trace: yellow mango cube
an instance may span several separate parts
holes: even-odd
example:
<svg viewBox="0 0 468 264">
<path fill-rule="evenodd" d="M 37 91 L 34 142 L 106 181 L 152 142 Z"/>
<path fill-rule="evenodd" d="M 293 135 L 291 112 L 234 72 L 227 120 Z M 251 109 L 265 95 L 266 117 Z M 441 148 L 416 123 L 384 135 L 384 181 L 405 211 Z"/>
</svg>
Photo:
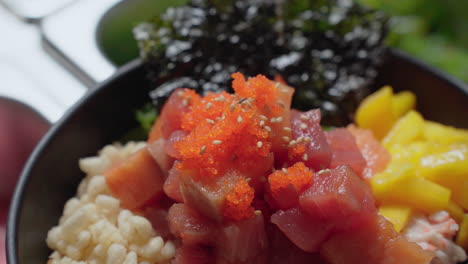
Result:
<svg viewBox="0 0 468 264">
<path fill-rule="evenodd" d="M 388 200 L 407 205 L 427 213 L 433 213 L 447 208 L 450 202 L 451 190 L 436 183 L 435 183 L 421 177 L 411 177 L 394 188 L 388 196 Z"/>
<path fill-rule="evenodd" d="M 441 143 L 445 144 L 449 144 L 457 142 L 463 142 L 468 143 L 468 130 L 464 129 L 458 129 L 453 127 L 447 126 L 434 122 L 426 121 L 424 125 L 424 136 L 426 140 L 433 142 Z"/>
<path fill-rule="evenodd" d="M 401 117 L 407 113 L 409 111 L 415 109 L 416 102 L 416 98 L 415 94 L 409 91 L 403 91 L 394 95 L 392 101 L 392 108 L 395 119 L 397 119 Z"/>
<path fill-rule="evenodd" d="M 417 112 L 412 110 L 398 120 L 390 131 L 385 137 L 382 142 L 385 147 L 389 147 L 395 144 L 400 144 L 405 145 L 410 143 L 418 139 L 422 138 L 424 126 L 424 120 L 422 116 Z"/>
<path fill-rule="evenodd" d="M 445 186 L 451 187 L 453 186 L 458 187 L 463 183 L 468 181 L 468 145 L 462 144 L 458 144 L 446 147 L 442 146 L 441 148 L 447 151 L 436 153 L 421 157 L 419 163 L 419 175 L 430 180 Z"/>
<path fill-rule="evenodd" d="M 456 243 L 462 247 L 466 250 L 468 250 L 468 214 L 464 214 L 463 219 L 463 220 L 460 225 L 460 230 L 458 234 L 456 239 Z"/>
<path fill-rule="evenodd" d="M 460 183 L 455 185 L 451 186 L 452 194 L 452 199 L 459 205 L 466 210 L 468 210 L 468 181 L 461 181 Z"/>
<path fill-rule="evenodd" d="M 380 140 L 388 133 L 392 127 L 394 122 L 393 109 L 392 103 L 393 101 L 393 92 L 391 86 L 385 86 L 376 92 L 365 98 L 361 103 L 356 111 L 355 120 L 357 124 L 360 128 L 369 129 L 371 130 L 376 138 Z"/>
<path fill-rule="evenodd" d="M 373 193 L 376 199 L 381 202 L 388 196 L 392 193 L 395 188 L 397 188 L 410 178 L 415 177 L 415 173 L 414 166 L 409 163 L 394 163 L 389 164 L 385 171 L 376 174 L 372 177 L 371 181 L 371 185 Z"/>
<path fill-rule="evenodd" d="M 406 226 L 408 222 L 412 212 L 411 208 L 407 206 L 394 204 L 384 204 L 379 207 L 379 213 L 392 223 L 396 231 L 399 232 Z"/>
<path fill-rule="evenodd" d="M 427 154 L 431 147 L 429 143 L 420 141 L 416 141 L 405 145 L 401 144 L 395 144 L 387 148 L 392 156 L 392 162 L 412 162 L 410 163 L 416 166 L 419 166 L 420 158 Z"/>
<path fill-rule="evenodd" d="M 464 212 L 463 208 L 453 201 L 450 201 L 446 210 L 455 221 L 460 224 L 462 221 L 463 220 Z"/>
</svg>

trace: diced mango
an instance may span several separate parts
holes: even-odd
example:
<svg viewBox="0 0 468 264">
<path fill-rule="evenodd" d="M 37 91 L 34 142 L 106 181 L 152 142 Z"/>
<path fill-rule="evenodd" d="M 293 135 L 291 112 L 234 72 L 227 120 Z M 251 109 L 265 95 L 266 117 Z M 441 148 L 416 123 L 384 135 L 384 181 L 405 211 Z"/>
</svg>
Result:
<svg viewBox="0 0 468 264">
<path fill-rule="evenodd" d="M 456 142 L 463 142 L 468 143 L 468 130 L 464 129 L 459 129 L 452 127 L 429 121 L 426 121 L 424 125 L 424 136 L 426 140 L 439 143 L 450 144 Z"/>
<path fill-rule="evenodd" d="M 411 208 L 407 206 L 394 204 L 384 204 L 379 207 L 379 211 L 381 215 L 382 215 L 388 220 L 392 223 L 396 231 L 399 232 L 406 226 L 408 222 L 412 212 Z"/>
<path fill-rule="evenodd" d="M 411 177 L 392 190 L 388 197 L 389 201 L 393 201 L 407 205 L 427 213 L 433 213 L 447 208 L 449 204 L 451 193 L 449 189 L 421 177 Z"/>
<path fill-rule="evenodd" d="M 464 213 L 464 212 L 463 208 L 453 201 L 450 201 L 446 210 L 450 215 L 457 223 L 461 223 L 463 219 Z"/>
<path fill-rule="evenodd" d="M 468 214 L 464 214 L 463 219 L 463 220 L 460 225 L 460 230 L 458 234 L 456 239 L 456 243 L 462 247 L 466 250 L 468 250 Z"/>
<path fill-rule="evenodd" d="M 444 152 L 431 154 L 420 158 L 419 167 L 419 175 L 445 186 L 457 186 L 462 183 L 468 181 L 468 145 L 459 144 L 451 146 Z"/>
<path fill-rule="evenodd" d="M 404 115 L 409 111 L 413 109 L 415 109 L 416 102 L 416 98 L 415 94 L 409 91 L 403 91 L 398 93 L 393 96 L 392 105 L 393 114 L 396 119 L 400 118 Z"/>
<path fill-rule="evenodd" d="M 360 128 L 369 129 L 373 132 L 374 136 L 379 140 L 383 138 L 390 130 L 395 120 L 393 114 L 393 109 L 392 105 L 393 97 L 393 92 L 391 86 L 385 86 L 376 92 L 365 98 L 359 106 L 356 112 L 355 119 L 357 124 Z"/>
<path fill-rule="evenodd" d="M 412 110 L 398 120 L 390 131 L 383 140 L 383 144 L 385 147 L 389 147 L 395 144 L 400 144 L 405 145 L 410 143 L 420 138 L 422 138 L 424 125 L 424 120 L 422 116 L 417 112 Z"/>
<path fill-rule="evenodd" d="M 409 163 L 391 163 L 385 171 L 376 174 L 371 180 L 371 185 L 374 195 L 378 201 L 382 201 L 394 190 L 399 187 L 411 178 L 415 177 L 415 173 L 414 166 Z"/>
<path fill-rule="evenodd" d="M 452 193 L 452 199 L 459 205 L 466 210 L 468 210 L 468 181 L 463 181 L 465 182 L 460 182 L 460 183 L 456 185 L 451 187 Z"/>
</svg>

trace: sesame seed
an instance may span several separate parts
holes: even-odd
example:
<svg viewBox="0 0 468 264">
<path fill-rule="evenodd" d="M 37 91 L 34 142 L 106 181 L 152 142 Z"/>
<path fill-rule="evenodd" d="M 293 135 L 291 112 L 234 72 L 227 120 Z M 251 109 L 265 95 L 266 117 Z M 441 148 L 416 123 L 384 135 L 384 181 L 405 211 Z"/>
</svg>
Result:
<svg viewBox="0 0 468 264">
<path fill-rule="evenodd" d="M 304 130 L 308 128 L 307 124 L 303 123 L 301 123 L 300 126 L 301 129 Z"/>
<path fill-rule="evenodd" d="M 259 115 L 260 118 L 266 121 L 269 119 L 267 117 L 263 115 Z"/>
<path fill-rule="evenodd" d="M 235 104 L 231 104 L 230 106 L 230 110 L 231 112 L 235 110 Z"/>
<path fill-rule="evenodd" d="M 279 123 L 283 121 L 283 117 L 279 116 L 281 117 L 277 117 L 276 120 L 276 122 L 280 122 Z"/>
<path fill-rule="evenodd" d="M 307 161 L 308 159 L 308 155 L 306 152 L 302 157 L 303 161 Z"/>
<path fill-rule="evenodd" d="M 311 142 L 311 138 L 310 137 L 306 137 L 305 136 L 304 141 L 308 143 Z"/>
<path fill-rule="evenodd" d="M 243 97 L 245 98 L 243 98 L 239 100 L 239 104 L 243 104 L 246 100 L 247 102 L 247 98 Z"/>
<path fill-rule="evenodd" d="M 244 122 L 243 121 L 243 118 L 239 115 L 237 118 L 237 122 L 240 123 Z"/>
<path fill-rule="evenodd" d="M 183 106 L 187 106 L 188 104 L 188 100 L 186 99 L 185 98 L 182 102 Z"/>
<path fill-rule="evenodd" d="M 210 119 L 206 119 L 206 122 L 210 124 L 214 124 L 215 123 L 214 120 Z"/>
<path fill-rule="evenodd" d="M 205 153 L 207 147 L 206 146 L 202 146 L 199 153 L 201 154 L 201 155 Z"/>
<path fill-rule="evenodd" d="M 290 142 L 291 139 L 287 136 L 284 136 L 282 137 L 284 141 L 289 142 Z"/>
<path fill-rule="evenodd" d="M 288 172 L 285 168 L 282 168 L 282 172 L 285 174 L 289 173 Z"/>
<path fill-rule="evenodd" d="M 259 124 L 262 128 L 265 124 L 265 121 L 261 120 L 259 123 Z"/>
<path fill-rule="evenodd" d="M 257 148 L 261 148 L 263 145 L 264 144 L 260 141 L 258 141 L 257 144 Z"/>
<path fill-rule="evenodd" d="M 251 178 L 247 178 L 246 181 L 246 182 L 250 182 L 252 179 Z"/>
<path fill-rule="evenodd" d="M 307 115 L 302 114 L 300 117 L 301 120 L 306 121 L 309 119 Z"/>
<path fill-rule="evenodd" d="M 280 83 L 278 82 L 275 83 L 275 87 L 277 90 L 280 86 Z"/>
<path fill-rule="evenodd" d="M 302 137 L 301 135 L 296 141 L 298 142 L 296 143 L 301 143 L 304 139 L 303 135 Z"/>
<path fill-rule="evenodd" d="M 321 170 L 316 174 L 321 175 L 322 174 L 331 171 L 328 169 L 324 169 L 322 170 Z"/>
<path fill-rule="evenodd" d="M 180 96 L 184 95 L 184 92 L 183 91 L 179 91 L 178 90 L 177 95 Z"/>
<path fill-rule="evenodd" d="M 275 119 L 274 117 L 270 119 L 271 124 L 272 123 L 275 123 L 276 121 L 276 117 Z"/>
<path fill-rule="evenodd" d="M 290 91 L 286 88 L 282 88 L 281 91 L 285 93 L 289 92 Z"/>
<path fill-rule="evenodd" d="M 212 103 L 210 102 L 209 101 L 206 105 L 206 109 L 208 110 L 212 107 Z"/>
<path fill-rule="evenodd" d="M 263 127 L 266 131 L 271 132 L 271 128 L 269 126 L 265 126 Z"/>
<path fill-rule="evenodd" d="M 223 142 L 220 140 L 214 140 L 213 139 L 212 144 L 217 145 L 221 144 Z"/>
<path fill-rule="evenodd" d="M 289 147 L 290 147 L 297 143 L 295 140 L 291 140 L 289 143 Z"/>
<path fill-rule="evenodd" d="M 213 100 L 219 102 L 224 102 L 225 101 L 225 97 L 222 95 L 218 97 Z"/>
<path fill-rule="evenodd" d="M 277 101 L 277 104 L 279 104 L 281 108 L 285 108 L 286 107 L 284 103 L 281 101 Z"/>
<path fill-rule="evenodd" d="M 262 212 L 260 210 L 256 210 L 255 209 L 254 214 L 258 216 L 262 215 Z"/>
<path fill-rule="evenodd" d="M 284 130 L 288 132 L 291 132 L 291 128 L 289 127 L 283 127 L 283 131 Z"/>
</svg>

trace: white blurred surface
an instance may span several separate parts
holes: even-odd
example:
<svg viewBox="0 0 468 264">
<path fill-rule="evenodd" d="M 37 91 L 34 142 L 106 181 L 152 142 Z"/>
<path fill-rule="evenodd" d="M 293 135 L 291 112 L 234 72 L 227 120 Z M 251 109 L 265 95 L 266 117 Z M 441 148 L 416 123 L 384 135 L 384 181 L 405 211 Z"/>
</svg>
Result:
<svg viewBox="0 0 468 264">
<path fill-rule="evenodd" d="M 40 34 L 38 27 L 34 24 L 29 24 L 22 21 L 18 18 L 10 13 L 7 9 L 0 5 L 0 96 L 9 96 L 30 105 L 45 116 L 49 121 L 54 122 L 58 120 L 68 108 L 80 98 L 86 91 L 85 86 L 71 75 L 65 68 L 56 62 L 45 52 L 41 46 Z"/>
</svg>

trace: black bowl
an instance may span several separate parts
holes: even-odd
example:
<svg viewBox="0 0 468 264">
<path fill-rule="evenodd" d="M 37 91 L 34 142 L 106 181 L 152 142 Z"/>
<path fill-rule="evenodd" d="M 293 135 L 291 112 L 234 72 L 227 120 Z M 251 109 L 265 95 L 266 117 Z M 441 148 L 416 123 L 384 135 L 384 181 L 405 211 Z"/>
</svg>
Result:
<svg viewBox="0 0 468 264">
<path fill-rule="evenodd" d="M 91 91 L 72 108 L 48 133 L 42 140 L 29 159 L 22 173 L 13 198 L 9 214 L 7 233 L 7 257 L 10 264 L 24 264 L 45 263 L 51 251 L 47 247 L 45 241 L 49 229 L 57 223 L 67 199 L 75 195 L 77 186 L 83 175 L 78 166 L 78 159 L 95 154 L 101 147 L 118 139 L 129 130 L 137 126 L 134 116 L 134 111 L 148 101 L 148 88 L 144 75 L 144 70 L 140 61 L 134 61 L 122 68 L 110 79 Z M 468 86 L 397 51 L 389 50 L 385 63 L 381 68 L 375 87 L 385 84 L 391 85 L 397 90 L 412 90 L 418 95 L 418 108 L 426 118 L 458 127 L 468 127 Z"/>
</svg>

